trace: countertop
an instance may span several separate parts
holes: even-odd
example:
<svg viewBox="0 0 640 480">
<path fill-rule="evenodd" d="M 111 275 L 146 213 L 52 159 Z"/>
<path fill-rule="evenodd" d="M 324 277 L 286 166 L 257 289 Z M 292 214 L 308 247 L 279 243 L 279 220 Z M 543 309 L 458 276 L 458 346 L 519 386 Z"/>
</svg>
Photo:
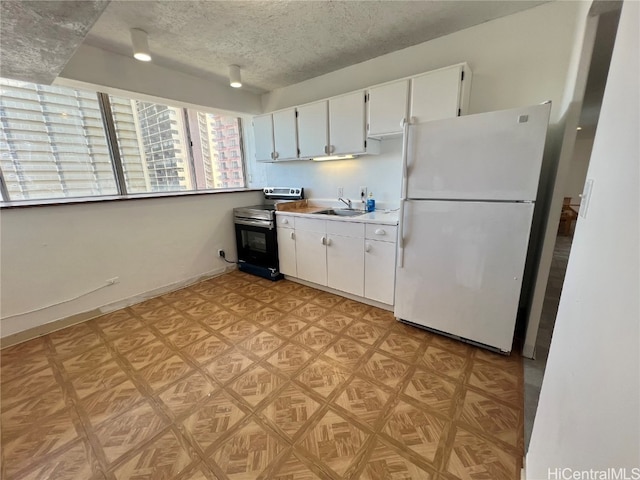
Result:
<svg viewBox="0 0 640 480">
<path fill-rule="evenodd" d="M 314 213 L 333 207 L 307 205 L 288 210 L 284 210 L 276 211 L 276 215 L 280 216 L 282 215 L 311 218 L 333 221 L 338 221 L 358 223 L 367 223 L 389 225 L 397 225 L 399 217 L 398 210 L 379 210 L 361 215 L 348 217 L 333 215 L 324 215 Z"/>
</svg>

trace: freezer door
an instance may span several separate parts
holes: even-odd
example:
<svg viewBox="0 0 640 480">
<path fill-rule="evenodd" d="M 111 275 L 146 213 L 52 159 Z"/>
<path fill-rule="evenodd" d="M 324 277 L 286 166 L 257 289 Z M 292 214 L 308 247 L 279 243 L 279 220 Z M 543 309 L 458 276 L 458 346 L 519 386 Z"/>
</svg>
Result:
<svg viewBox="0 0 640 480">
<path fill-rule="evenodd" d="M 408 183 L 407 198 L 420 199 L 512 200 L 535 200 L 536 196 L 551 104 L 541 104 L 536 106 L 471 115 L 413 125 L 409 127 L 407 166 Z"/>
<path fill-rule="evenodd" d="M 514 203 L 430 201 L 406 201 L 403 229 L 404 260 L 396 275 L 395 317 L 493 347 L 508 353 L 511 349 L 533 210 L 533 204 Z"/>
</svg>

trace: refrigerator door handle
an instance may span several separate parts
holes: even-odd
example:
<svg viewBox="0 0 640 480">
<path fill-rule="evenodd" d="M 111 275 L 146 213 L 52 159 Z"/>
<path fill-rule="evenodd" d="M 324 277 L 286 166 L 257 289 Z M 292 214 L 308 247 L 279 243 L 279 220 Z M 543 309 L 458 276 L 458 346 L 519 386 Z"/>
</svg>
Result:
<svg viewBox="0 0 640 480">
<path fill-rule="evenodd" d="M 404 218 L 405 204 L 406 200 L 402 199 L 400 203 L 399 216 L 399 223 L 398 246 L 398 268 L 404 268 Z"/>
<path fill-rule="evenodd" d="M 401 202 L 407 198 L 408 178 L 408 141 L 410 120 L 405 118 L 403 121 L 403 133 L 402 156 L 402 174 L 401 197 Z"/>
<path fill-rule="evenodd" d="M 402 177 L 401 194 L 399 214 L 398 258 L 398 268 L 404 268 L 404 217 L 405 203 L 407 199 L 408 177 L 408 157 L 409 127 L 412 120 L 411 118 L 405 118 L 403 121 L 403 134 L 402 157 Z"/>
</svg>

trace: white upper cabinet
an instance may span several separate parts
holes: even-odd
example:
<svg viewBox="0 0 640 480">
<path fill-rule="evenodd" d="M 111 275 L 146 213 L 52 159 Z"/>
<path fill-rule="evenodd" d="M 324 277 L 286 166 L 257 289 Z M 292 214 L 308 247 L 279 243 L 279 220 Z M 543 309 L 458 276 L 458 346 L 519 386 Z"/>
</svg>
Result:
<svg viewBox="0 0 640 480">
<path fill-rule="evenodd" d="M 368 136 L 376 137 L 379 136 L 387 136 L 402 133 L 402 121 L 407 116 L 409 85 L 409 80 L 403 80 L 371 88 L 368 91 Z"/>
<path fill-rule="evenodd" d="M 367 91 L 361 90 L 296 107 L 292 107 L 268 114 L 254 117 L 255 158 L 259 162 L 270 162 L 286 160 L 302 160 L 332 155 L 367 154 L 379 154 L 381 138 L 402 134 L 402 120 L 409 117 L 416 123 L 465 115 L 470 91 L 471 72 L 467 64 L 463 63 L 424 74 L 371 87 Z"/>
<path fill-rule="evenodd" d="M 270 114 L 257 116 L 253 118 L 254 133 L 255 139 L 255 149 L 256 161 L 261 162 L 269 162 L 281 160 L 294 160 L 298 158 L 298 147 L 296 123 L 296 114 L 295 107 Z"/>
<path fill-rule="evenodd" d="M 266 115 L 257 116 L 253 118 L 255 149 L 255 159 L 259 162 L 269 162 L 273 161 L 273 154 L 274 150 L 273 145 L 273 125 L 271 113 Z"/>
<path fill-rule="evenodd" d="M 298 131 L 298 140 L 301 158 L 310 158 L 328 155 L 328 102 L 325 100 L 322 101 L 313 103 L 297 107 L 298 115 L 297 121 Z"/>
<path fill-rule="evenodd" d="M 328 154 L 332 155 L 339 155 L 365 152 L 366 148 L 365 143 L 365 97 L 364 90 L 336 97 L 329 99 L 329 137 L 330 145 Z"/>
<path fill-rule="evenodd" d="M 296 122 L 296 113 L 295 108 L 291 108 L 273 113 L 274 156 L 276 160 L 290 160 L 298 158 L 298 144 Z"/>
<path fill-rule="evenodd" d="M 410 116 L 415 124 L 435 120 L 454 117 L 464 113 L 462 109 L 462 99 L 463 65 L 458 65 L 442 69 L 412 78 L 411 83 L 411 95 Z"/>
</svg>

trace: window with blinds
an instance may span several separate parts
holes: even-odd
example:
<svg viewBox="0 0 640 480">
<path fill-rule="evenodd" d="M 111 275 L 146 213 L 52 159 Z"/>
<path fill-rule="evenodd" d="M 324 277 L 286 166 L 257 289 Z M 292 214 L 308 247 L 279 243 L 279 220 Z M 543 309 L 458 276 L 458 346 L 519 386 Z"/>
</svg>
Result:
<svg viewBox="0 0 640 480">
<path fill-rule="evenodd" d="M 0 165 L 10 200 L 44 199 L 66 197 L 76 197 L 118 194 L 115 177 L 96 94 L 67 88 L 44 86 L 19 81 L 0 79 Z"/>
<path fill-rule="evenodd" d="M 39 200 L 104 196 L 146 194 L 246 187 L 243 161 L 241 123 L 240 118 L 133 99 L 55 86 L 45 86 L 0 78 L 0 190 L 5 201 Z"/>
</svg>

